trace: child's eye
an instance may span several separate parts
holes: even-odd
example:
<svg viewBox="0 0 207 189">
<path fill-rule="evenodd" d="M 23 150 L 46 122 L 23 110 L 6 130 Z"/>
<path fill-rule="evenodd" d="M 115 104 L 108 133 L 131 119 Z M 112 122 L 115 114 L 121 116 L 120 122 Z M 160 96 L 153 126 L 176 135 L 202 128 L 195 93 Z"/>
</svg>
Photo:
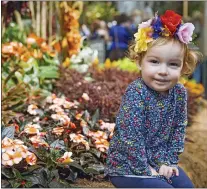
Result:
<svg viewBox="0 0 207 189">
<path fill-rule="evenodd" d="M 179 67 L 179 64 L 177 63 L 170 63 L 170 66 L 177 67 Z"/>
<path fill-rule="evenodd" d="M 150 62 L 154 64 L 158 64 L 159 62 L 156 60 L 150 60 Z"/>
</svg>

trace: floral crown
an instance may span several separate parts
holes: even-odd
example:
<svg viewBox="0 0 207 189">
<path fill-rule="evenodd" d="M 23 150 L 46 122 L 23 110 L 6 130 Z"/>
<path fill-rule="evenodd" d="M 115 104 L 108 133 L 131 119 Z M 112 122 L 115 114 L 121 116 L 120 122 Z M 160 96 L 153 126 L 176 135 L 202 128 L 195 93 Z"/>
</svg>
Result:
<svg viewBox="0 0 207 189">
<path fill-rule="evenodd" d="M 181 19 L 182 17 L 178 14 L 171 10 L 167 10 L 164 15 L 158 16 L 156 12 L 155 17 L 145 22 L 142 22 L 138 27 L 138 32 L 134 34 L 136 43 L 134 50 L 134 51 L 139 53 L 147 50 L 147 44 L 152 41 L 162 36 L 167 37 L 172 37 L 176 38 L 182 42 L 186 44 L 187 44 L 191 41 L 192 41 L 193 30 L 195 29 L 194 25 L 191 23 L 183 23 Z"/>
</svg>

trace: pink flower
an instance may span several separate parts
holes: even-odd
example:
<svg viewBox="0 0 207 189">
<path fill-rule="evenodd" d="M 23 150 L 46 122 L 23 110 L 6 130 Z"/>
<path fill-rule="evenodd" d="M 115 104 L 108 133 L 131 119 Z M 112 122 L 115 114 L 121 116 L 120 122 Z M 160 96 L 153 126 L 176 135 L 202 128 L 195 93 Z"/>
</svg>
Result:
<svg viewBox="0 0 207 189">
<path fill-rule="evenodd" d="M 187 44 L 191 41 L 192 41 L 193 30 L 195 29 L 194 25 L 191 23 L 186 23 L 182 25 L 179 29 L 177 34 L 179 38 L 180 41 L 186 44 Z"/>
<path fill-rule="evenodd" d="M 143 23 L 139 24 L 139 29 L 142 28 L 150 27 L 152 22 L 152 19 L 150 19 L 145 22 L 141 22 Z"/>
</svg>

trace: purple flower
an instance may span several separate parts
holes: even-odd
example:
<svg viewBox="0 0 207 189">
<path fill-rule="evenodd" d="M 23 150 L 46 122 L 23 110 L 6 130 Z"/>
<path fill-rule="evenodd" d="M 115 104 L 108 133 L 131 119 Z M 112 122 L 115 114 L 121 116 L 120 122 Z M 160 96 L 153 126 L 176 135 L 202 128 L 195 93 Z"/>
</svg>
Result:
<svg viewBox="0 0 207 189">
<path fill-rule="evenodd" d="M 158 19 L 154 20 L 154 23 L 152 25 L 153 31 L 154 29 L 153 36 L 152 34 L 153 39 L 157 39 L 160 35 L 162 31 L 162 27 L 163 27 L 162 23 L 159 17 L 156 18 Z"/>
<path fill-rule="evenodd" d="M 180 27 L 177 33 L 177 35 L 180 41 L 186 44 L 187 44 L 191 41 L 192 41 L 193 30 L 195 29 L 194 25 L 191 23 L 186 23 L 181 26 Z"/>
</svg>

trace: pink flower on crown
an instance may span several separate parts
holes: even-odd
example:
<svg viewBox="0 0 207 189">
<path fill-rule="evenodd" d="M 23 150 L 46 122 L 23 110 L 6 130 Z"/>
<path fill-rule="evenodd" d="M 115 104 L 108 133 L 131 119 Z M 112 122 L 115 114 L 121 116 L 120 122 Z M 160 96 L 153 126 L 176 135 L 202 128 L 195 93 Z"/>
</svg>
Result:
<svg viewBox="0 0 207 189">
<path fill-rule="evenodd" d="M 143 28 L 150 27 L 153 19 L 150 19 L 145 22 L 141 22 L 143 23 L 139 24 L 139 29 Z"/>
<path fill-rule="evenodd" d="M 178 36 L 180 41 L 186 44 L 187 44 L 191 41 L 192 41 L 193 30 L 195 29 L 194 25 L 191 23 L 186 23 L 182 25 L 179 29 L 177 33 Z"/>
</svg>

